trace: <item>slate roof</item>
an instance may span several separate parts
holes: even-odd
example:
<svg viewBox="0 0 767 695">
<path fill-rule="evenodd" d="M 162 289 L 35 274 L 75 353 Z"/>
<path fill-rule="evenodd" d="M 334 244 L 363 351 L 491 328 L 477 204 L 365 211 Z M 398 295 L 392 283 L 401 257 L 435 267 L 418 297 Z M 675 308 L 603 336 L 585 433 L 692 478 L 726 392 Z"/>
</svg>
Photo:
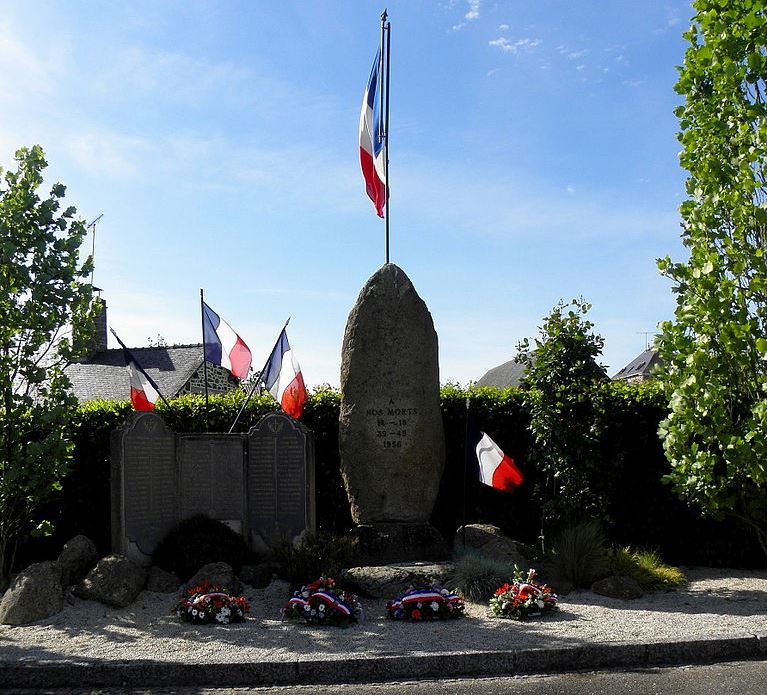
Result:
<svg viewBox="0 0 767 695">
<path fill-rule="evenodd" d="M 505 388 L 510 386 L 519 387 L 526 373 L 526 369 L 525 365 L 518 362 L 516 358 L 488 370 L 476 383 L 477 386 L 491 386 L 501 388 Z"/>
<path fill-rule="evenodd" d="M 101 399 L 126 400 L 130 394 L 128 370 L 126 369 L 122 348 L 103 350 L 82 361 L 70 364 L 65 370 L 72 384 L 72 391 L 80 402 Z M 176 396 L 203 363 L 203 344 L 190 344 L 159 347 L 130 348 L 133 355 L 159 387 L 162 394 L 167 398 Z"/>
<path fill-rule="evenodd" d="M 622 380 L 634 378 L 648 379 L 652 376 L 651 372 L 663 363 L 657 350 L 651 348 L 644 351 L 627 365 L 610 378 L 614 380 Z"/>
</svg>

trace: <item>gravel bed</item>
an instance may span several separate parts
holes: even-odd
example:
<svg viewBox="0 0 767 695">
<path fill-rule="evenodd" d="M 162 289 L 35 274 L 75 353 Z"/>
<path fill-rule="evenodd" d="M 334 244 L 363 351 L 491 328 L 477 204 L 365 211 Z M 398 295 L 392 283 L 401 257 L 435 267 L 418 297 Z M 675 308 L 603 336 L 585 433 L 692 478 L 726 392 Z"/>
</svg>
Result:
<svg viewBox="0 0 767 695">
<path fill-rule="evenodd" d="M 114 609 L 95 602 L 76 599 L 60 613 L 44 621 L 21 627 L 0 625 L 0 662 L 63 660 L 151 660 L 165 662 L 214 663 L 261 661 L 295 661 L 298 657 L 328 659 L 387 654 L 432 654 L 436 652 L 467 652 L 574 646 L 593 643 L 630 642 L 648 643 L 672 640 L 765 634 L 767 630 L 767 571 L 748 571 L 687 568 L 688 586 L 627 601 L 606 598 L 590 592 L 574 592 L 560 598 L 561 611 L 542 619 L 519 622 L 493 618 L 485 605 L 467 604 L 467 616 L 457 621 L 410 623 L 392 622 L 385 617 L 385 601 L 364 600 L 365 622 L 346 628 L 320 628 L 280 621 L 280 609 L 287 597 L 287 586 L 277 581 L 265 590 L 244 587 L 253 612 L 246 622 L 232 625 L 196 626 L 184 623 L 170 613 L 176 595 L 143 592 L 135 603 L 124 609 Z"/>
</svg>

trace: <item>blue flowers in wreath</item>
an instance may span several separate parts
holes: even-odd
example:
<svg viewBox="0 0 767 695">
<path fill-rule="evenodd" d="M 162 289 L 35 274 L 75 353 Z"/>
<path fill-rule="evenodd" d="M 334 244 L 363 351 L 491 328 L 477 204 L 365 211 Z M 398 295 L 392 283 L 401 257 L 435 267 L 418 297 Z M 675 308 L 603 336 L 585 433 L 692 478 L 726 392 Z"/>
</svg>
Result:
<svg viewBox="0 0 767 695">
<path fill-rule="evenodd" d="M 321 577 L 316 581 L 303 586 L 300 591 L 296 591 L 284 607 L 282 613 L 284 619 L 302 620 L 307 623 L 323 625 L 333 625 L 345 627 L 352 623 L 360 622 L 363 618 L 362 607 L 356 595 L 349 592 L 337 590 L 334 579 Z"/>
<path fill-rule="evenodd" d="M 410 588 L 393 600 L 387 602 L 387 611 L 390 618 L 397 620 L 404 620 L 417 621 L 458 618 L 464 614 L 465 606 L 463 600 L 457 595 L 437 587 L 426 590 Z"/>
</svg>

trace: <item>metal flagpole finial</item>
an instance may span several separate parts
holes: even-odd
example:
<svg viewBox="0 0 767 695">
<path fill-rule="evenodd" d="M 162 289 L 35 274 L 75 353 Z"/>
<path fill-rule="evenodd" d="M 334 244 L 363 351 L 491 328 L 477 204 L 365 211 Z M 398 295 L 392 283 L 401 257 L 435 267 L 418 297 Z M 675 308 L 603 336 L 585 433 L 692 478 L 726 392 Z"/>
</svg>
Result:
<svg viewBox="0 0 767 695">
<path fill-rule="evenodd" d="M 385 23 L 388 17 L 388 8 L 385 8 L 381 16 L 381 19 L 382 23 Z"/>
</svg>

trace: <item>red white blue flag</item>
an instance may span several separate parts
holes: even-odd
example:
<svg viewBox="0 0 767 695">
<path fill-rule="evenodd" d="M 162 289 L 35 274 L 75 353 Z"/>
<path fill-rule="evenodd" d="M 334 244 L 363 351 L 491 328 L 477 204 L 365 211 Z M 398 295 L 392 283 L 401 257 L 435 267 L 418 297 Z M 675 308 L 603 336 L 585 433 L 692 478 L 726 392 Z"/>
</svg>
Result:
<svg viewBox="0 0 767 695">
<path fill-rule="evenodd" d="M 242 380 L 246 378 L 250 368 L 252 356 L 251 352 L 240 336 L 203 301 L 202 303 L 204 355 L 208 362 L 219 365 L 227 369 L 236 377 Z"/>
<path fill-rule="evenodd" d="M 122 348 L 126 366 L 129 372 L 130 390 L 130 399 L 135 411 L 150 411 L 154 410 L 156 402 L 163 398 L 157 385 L 142 367 L 132 353 L 125 345 L 113 329 L 110 330 Z"/>
<path fill-rule="evenodd" d="M 479 471 L 479 478 L 481 482 L 493 488 L 511 492 L 523 482 L 524 476 L 511 457 L 505 454 L 495 442 L 485 433 L 477 430 L 470 443 L 471 449 L 476 457 Z"/>
<path fill-rule="evenodd" d="M 304 403 L 308 398 L 300 366 L 291 348 L 284 327 L 260 376 L 262 381 L 270 393 L 280 404 L 283 411 L 294 418 L 298 419 L 302 412 Z"/>
<path fill-rule="evenodd" d="M 380 135 L 380 100 L 381 96 L 380 73 L 381 53 L 379 48 L 374 62 L 367 87 L 364 94 L 360 118 L 359 138 L 360 144 L 360 160 L 367 194 L 371 200 L 379 217 L 384 217 L 384 207 L 386 203 L 386 188 L 385 165 L 386 149 Z"/>
</svg>

